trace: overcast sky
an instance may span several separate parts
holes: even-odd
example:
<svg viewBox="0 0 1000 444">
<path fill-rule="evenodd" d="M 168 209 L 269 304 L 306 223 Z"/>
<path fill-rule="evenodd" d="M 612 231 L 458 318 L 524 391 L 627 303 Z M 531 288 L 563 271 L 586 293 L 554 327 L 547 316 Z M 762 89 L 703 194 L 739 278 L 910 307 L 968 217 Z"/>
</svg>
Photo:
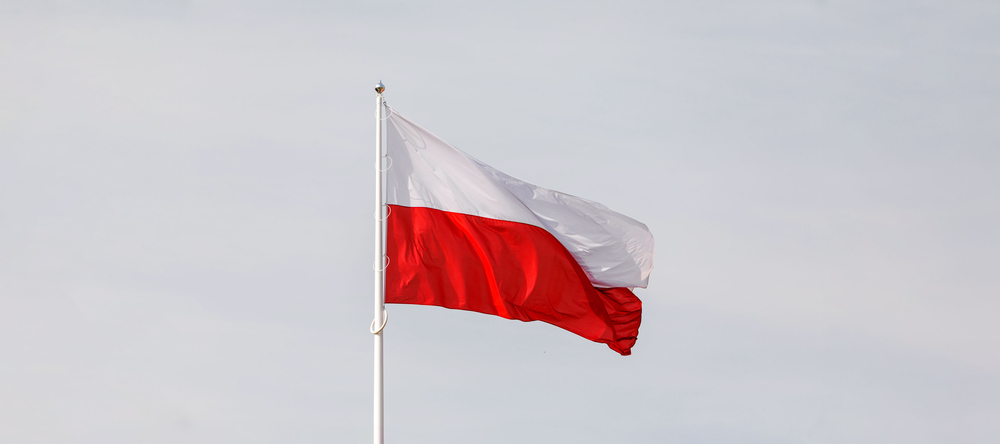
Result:
<svg viewBox="0 0 1000 444">
<path fill-rule="evenodd" d="M 373 85 L 382 79 L 392 108 L 486 163 L 529 182 L 597 201 L 648 224 L 656 239 L 656 265 L 646 291 L 640 337 L 629 358 L 545 323 L 526 323 L 436 307 L 390 306 L 386 340 L 386 441 L 414 443 L 1000 443 L 1000 3 L 983 1 L 717 1 L 595 2 L 24 1 L 0 0 L 0 441 L 15 443 L 362 443 L 371 441 L 371 346 Z"/>
</svg>

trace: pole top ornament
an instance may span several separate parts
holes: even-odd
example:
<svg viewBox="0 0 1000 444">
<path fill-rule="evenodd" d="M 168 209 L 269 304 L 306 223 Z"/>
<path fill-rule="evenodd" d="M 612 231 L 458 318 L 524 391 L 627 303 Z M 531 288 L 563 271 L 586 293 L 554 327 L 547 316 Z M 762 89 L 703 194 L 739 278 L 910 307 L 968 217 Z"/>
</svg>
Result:
<svg viewBox="0 0 1000 444">
<path fill-rule="evenodd" d="M 382 94 L 385 89 L 385 87 L 381 81 L 379 81 L 375 86 L 375 90 L 378 94 Z"/>
</svg>

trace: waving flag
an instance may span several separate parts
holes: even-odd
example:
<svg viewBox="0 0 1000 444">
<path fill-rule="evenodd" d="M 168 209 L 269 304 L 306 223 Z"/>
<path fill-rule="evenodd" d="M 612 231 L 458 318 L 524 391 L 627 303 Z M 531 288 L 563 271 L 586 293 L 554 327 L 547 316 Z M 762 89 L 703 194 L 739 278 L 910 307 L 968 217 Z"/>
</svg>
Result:
<svg viewBox="0 0 1000 444">
<path fill-rule="evenodd" d="M 386 149 L 392 163 L 386 174 L 386 203 L 390 208 L 386 231 L 385 302 L 439 306 L 472 311 L 524 321 L 544 321 L 607 346 L 627 356 L 637 337 L 641 316 L 641 302 L 630 289 L 646 286 L 653 263 L 653 238 L 646 225 L 591 201 L 533 185 L 502 173 L 466 154 L 396 113 L 389 111 Z"/>
</svg>

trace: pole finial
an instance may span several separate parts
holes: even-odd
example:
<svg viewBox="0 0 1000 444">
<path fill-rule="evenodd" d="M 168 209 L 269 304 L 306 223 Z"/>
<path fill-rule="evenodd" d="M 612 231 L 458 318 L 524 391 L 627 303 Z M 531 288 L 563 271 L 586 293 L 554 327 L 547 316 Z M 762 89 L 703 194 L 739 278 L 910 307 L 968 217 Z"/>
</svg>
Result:
<svg viewBox="0 0 1000 444">
<path fill-rule="evenodd" d="M 382 94 L 385 89 L 385 87 L 381 81 L 379 81 L 375 86 L 375 90 L 378 94 Z"/>
</svg>

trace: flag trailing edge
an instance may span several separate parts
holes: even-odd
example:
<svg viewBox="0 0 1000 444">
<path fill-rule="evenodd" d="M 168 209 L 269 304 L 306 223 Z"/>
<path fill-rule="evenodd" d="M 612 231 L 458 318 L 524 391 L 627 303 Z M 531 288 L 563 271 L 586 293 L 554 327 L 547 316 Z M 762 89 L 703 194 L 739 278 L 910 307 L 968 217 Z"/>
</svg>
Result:
<svg viewBox="0 0 1000 444">
<path fill-rule="evenodd" d="M 603 343 L 623 355 L 629 355 L 636 339 L 641 318 L 641 302 L 631 290 L 636 287 L 646 288 L 653 265 L 654 240 L 646 225 L 592 201 L 540 187 L 507 175 L 471 157 L 391 109 L 386 120 L 387 154 L 392 163 L 386 172 L 385 201 L 390 211 L 386 226 L 385 302 L 444 306 L 526 321 L 538 320 L 552 324 L 594 341 Z"/>
</svg>

